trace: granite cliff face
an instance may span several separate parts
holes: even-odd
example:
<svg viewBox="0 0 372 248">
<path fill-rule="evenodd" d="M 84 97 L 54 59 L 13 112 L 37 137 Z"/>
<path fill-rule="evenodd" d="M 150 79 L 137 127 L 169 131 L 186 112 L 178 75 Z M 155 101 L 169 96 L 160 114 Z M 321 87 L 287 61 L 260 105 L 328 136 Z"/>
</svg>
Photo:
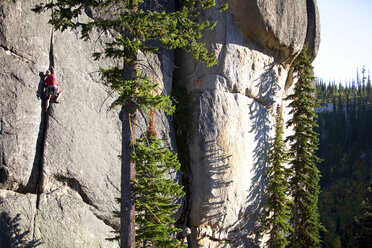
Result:
<svg viewBox="0 0 372 248">
<path fill-rule="evenodd" d="M 269 165 L 266 160 L 270 139 L 273 134 L 273 115 L 278 105 L 288 114 L 287 104 L 283 100 L 288 94 L 293 83 L 292 76 L 292 63 L 305 44 L 309 48 L 309 55 L 316 56 L 320 40 L 318 14 L 315 1 L 280 1 L 231 0 L 228 13 L 206 11 L 205 18 L 219 21 L 217 27 L 205 35 L 205 41 L 215 53 L 218 59 L 218 66 L 208 68 L 194 61 L 186 54 L 180 54 L 176 61 L 180 68 L 176 80 L 176 84 L 187 88 L 192 99 L 191 124 L 187 139 L 190 151 L 190 193 L 190 211 L 188 215 L 188 223 L 192 230 L 192 234 L 189 240 L 191 247 L 255 247 L 260 245 L 261 239 L 257 229 L 264 199 L 265 173 Z"/>
<path fill-rule="evenodd" d="M 120 108 L 107 111 L 113 99 L 112 92 L 99 81 L 97 70 L 99 64 L 91 59 L 91 52 L 101 48 L 102 40 L 108 37 L 96 35 L 89 44 L 79 39 L 78 32 L 54 32 L 47 23 L 50 13 L 35 15 L 30 9 L 40 1 L 36 0 L 25 1 L 14 0 L 0 2 L 0 239 L 0 247 L 28 247 L 39 241 L 42 247 L 117 247 L 117 244 L 105 240 L 119 224 L 112 216 L 112 211 L 119 208 L 114 199 L 119 196 L 120 174 L 121 133 Z M 189 176 L 185 188 L 190 192 L 183 205 L 183 224 L 191 228 L 192 232 L 188 239 L 190 247 L 257 247 L 262 243 L 257 230 L 259 216 L 262 209 L 266 170 L 268 165 L 265 159 L 272 131 L 274 111 L 279 104 L 287 112 L 283 99 L 289 92 L 293 83 L 291 70 L 293 62 L 304 45 L 308 46 L 310 55 L 315 57 L 319 44 L 319 28 L 318 13 L 315 0 L 264 0 L 229 0 L 229 11 L 221 13 L 214 9 L 205 12 L 204 18 L 218 21 L 216 28 L 206 33 L 203 40 L 218 57 L 218 65 L 208 68 L 183 53 L 168 53 L 164 56 L 141 57 L 145 69 L 151 68 L 150 74 L 158 75 L 153 78 L 163 84 L 168 93 L 173 85 L 186 87 L 191 98 L 189 131 L 184 136 L 191 162 L 184 173 Z M 63 94 L 60 104 L 52 104 L 47 115 L 42 111 L 42 102 L 39 98 L 42 85 L 42 72 L 54 64 Z M 170 143 L 176 151 L 172 124 L 169 117 L 156 113 L 156 132 L 163 137 L 170 137 Z M 179 69 L 174 73 L 172 59 Z"/>
</svg>

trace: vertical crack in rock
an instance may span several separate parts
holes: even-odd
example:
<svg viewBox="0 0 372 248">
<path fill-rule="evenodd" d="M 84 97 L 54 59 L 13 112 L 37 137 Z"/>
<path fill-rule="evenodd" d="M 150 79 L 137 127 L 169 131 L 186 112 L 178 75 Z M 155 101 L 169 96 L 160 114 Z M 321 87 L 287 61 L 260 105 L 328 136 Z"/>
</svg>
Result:
<svg viewBox="0 0 372 248">
<path fill-rule="evenodd" d="M 44 165 L 44 152 L 47 134 L 49 123 L 49 112 L 50 106 L 46 112 L 45 109 L 45 95 L 41 93 L 41 109 L 42 107 L 41 115 L 41 119 L 35 155 L 32 171 L 27 185 L 24 189 L 17 190 L 24 193 L 28 192 L 37 193 L 36 206 L 37 211 L 39 208 L 40 194 L 43 193 L 46 180 L 45 176 Z M 50 43 L 49 60 L 49 68 L 54 65 L 53 41 L 54 32 L 52 28 L 51 35 Z M 40 81 L 39 90 L 43 91 L 44 79 L 44 74 L 40 72 Z"/>
<path fill-rule="evenodd" d="M 187 226 L 188 215 L 190 208 L 190 186 L 192 178 L 191 174 L 189 157 L 189 153 L 188 146 L 186 142 L 186 134 L 182 132 L 176 134 L 176 141 L 178 152 L 178 157 L 181 164 L 181 168 L 180 168 L 182 175 L 182 184 L 184 187 L 185 195 L 185 199 L 184 204 L 180 207 L 182 207 L 180 218 L 176 221 L 176 226 L 183 228 L 186 224 Z"/>
<path fill-rule="evenodd" d="M 18 189 L 19 192 L 27 193 L 28 192 L 32 193 L 36 193 L 36 210 L 32 212 L 33 224 L 32 236 L 33 240 L 36 240 L 37 218 L 38 214 L 40 201 L 40 196 L 43 192 L 46 181 L 44 167 L 44 152 L 47 134 L 49 123 L 49 110 L 51 106 L 45 111 L 45 91 L 43 95 L 44 85 L 44 79 L 45 75 L 42 73 L 40 73 L 40 80 L 39 87 L 41 102 L 41 120 L 39 130 L 34 161 L 32 170 L 27 186 L 22 189 Z M 51 33 L 50 45 L 49 58 L 49 68 L 54 65 L 53 40 L 54 32 L 52 28 Z"/>
<path fill-rule="evenodd" d="M 5 153 L 4 144 L 5 143 L 1 142 L 0 151 L 0 189 L 5 188 L 6 188 L 8 182 L 9 176 L 9 171 L 7 167 L 7 161 L 6 163 Z M 4 122 L 1 118 L 0 123 L 0 135 L 4 134 L 3 133 L 3 128 Z"/>
<path fill-rule="evenodd" d="M 178 153 L 178 158 L 181 165 L 180 172 L 181 170 L 181 183 L 184 188 L 185 196 L 183 197 L 180 212 L 179 217 L 176 221 L 175 226 L 184 230 L 181 233 L 177 234 L 177 238 L 184 240 L 190 234 L 190 230 L 188 220 L 188 216 L 190 211 L 191 205 L 191 197 L 190 188 L 192 177 L 190 166 L 190 157 L 189 150 L 187 142 L 187 134 L 189 117 L 189 97 L 185 89 L 174 89 L 172 93 L 174 97 L 178 103 L 176 112 L 172 121 L 173 126 L 175 131 L 175 136 Z"/>
<path fill-rule="evenodd" d="M 33 216 L 33 220 L 29 220 L 32 221 L 33 221 L 32 239 L 33 241 L 37 240 L 36 233 L 36 229 L 37 227 L 36 222 L 37 224 L 38 209 L 36 209 L 36 213 L 35 214 L 33 210 L 32 214 Z"/>
<path fill-rule="evenodd" d="M 49 68 L 53 66 L 54 68 L 54 54 L 53 47 L 54 31 L 52 27 L 51 34 L 50 44 L 49 59 Z"/>
<path fill-rule="evenodd" d="M 191 195 L 190 188 L 192 181 L 192 177 L 190 165 L 190 156 L 187 141 L 186 143 L 187 137 L 187 133 L 183 131 L 176 134 L 176 142 L 178 151 L 178 155 L 181 166 L 180 171 L 181 169 L 181 177 L 182 181 L 183 189 L 185 193 L 183 204 L 181 206 L 181 213 L 179 218 L 174 225 L 184 230 L 177 235 L 177 239 L 183 240 L 189 236 L 191 232 L 190 225 L 188 221 L 188 216 L 190 212 L 191 206 Z"/>
<path fill-rule="evenodd" d="M 50 106 L 47 110 L 43 111 L 44 115 L 44 122 L 43 129 L 41 137 L 41 141 L 39 161 L 38 172 L 37 177 L 36 186 L 35 190 L 37 194 L 36 207 L 38 210 L 39 208 L 40 194 L 43 193 L 46 181 L 45 175 L 44 164 L 44 152 L 47 134 L 49 123 L 49 116 Z M 54 66 L 54 62 L 53 41 L 54 31 L 52 28 L 51 33 L 50 45 L 49 58 L 49 68 Z M 42 107 L 43 110 L 45 105 L 44 103 L 45 99 L 45 97 L 44 96 Z"/>
<path fill-rule="evenodd" d="M 2 188 L 6 183 L 9 177 L 9 172 L 7 168 L 5 158 L 4 149 L 2 149 L 2 152 L 0 154 L 0 188 Z"/>
</svg>

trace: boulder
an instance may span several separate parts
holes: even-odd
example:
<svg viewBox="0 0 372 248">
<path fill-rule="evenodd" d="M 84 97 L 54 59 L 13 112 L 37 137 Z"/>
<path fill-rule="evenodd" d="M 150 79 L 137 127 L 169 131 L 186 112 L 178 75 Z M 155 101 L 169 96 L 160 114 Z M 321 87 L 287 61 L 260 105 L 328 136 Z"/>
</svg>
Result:
<svg viewBox="0 0 372 248">
<path fill-rule="evenodd" d="M 241 30 L 245 39 L 249 38 L 253 40 L 262 48 L 273 55 L 279 62 L 291 63 L 293 58 L 301 51 L 304 44 L 308 46 L 309 52 L 314 58 L 319 47 L 320 37 L 320 26 L 318 12 L 315 0 L 302 0 L 298 1 L 294 0 L 268 0 L 264 1 L 250 0 L 231 0 L 231 12 L 237 25 Z"/>
</svg>

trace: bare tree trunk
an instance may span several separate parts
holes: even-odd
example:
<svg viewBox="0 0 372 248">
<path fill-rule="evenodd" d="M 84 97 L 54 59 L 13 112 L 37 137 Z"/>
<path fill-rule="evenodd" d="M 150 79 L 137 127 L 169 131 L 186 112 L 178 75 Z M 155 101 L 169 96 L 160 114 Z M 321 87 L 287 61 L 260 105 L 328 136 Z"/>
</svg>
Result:
<svg viewBox="0 0 372 248">
<path fill-rule="evenodd" d="M 121 248 L 135 248 L 135 216 L 134 193 L 134 188 L 133 181 L 135 178 L 135 162 L 131 160 L 131 155 L 133 151 L 136 138 L 136 113 L 137 107 L 134 103 L 135 99 L 131 99 L 132 101 L 122 107 L 123 122 L 122 123 L 122 148 L 121 171 L 121 223 L 120 232 Z M 136 55 L 131 51 L 125 48 L 124 49 L 125 57 L 132 60 L 129 62 L 124 62 L 124 76 L 123 74 L 124 81 L 131 81 L 136 79 Z M 136 0 L 128 0 L 127 9 L 133 10 L 137 9 Z M 134 40 L 134 37 L 127 31 L 125 31 L 125 37 Z M 133 91 L 136 91 L 136 86 L 133 86 Z"/>
<path fill-rule="evenodd" d="M 122 111 L 123 116 L 122 131 L 122 145 L 121 180 L 121 226 L 120 230 L 121 242 L 121 248 L 135 248 L 135 213 L 134 198 L 133 183 L 132 183 L 135 178 L 135 162 L 131 160 L 131 155 L 133 151 L 133 146 L 135 142 L 136 137 L 136 132 L 134 124 L 136 120 L 136 110 L 135 106 L 123 106 Z"/>
</svg>

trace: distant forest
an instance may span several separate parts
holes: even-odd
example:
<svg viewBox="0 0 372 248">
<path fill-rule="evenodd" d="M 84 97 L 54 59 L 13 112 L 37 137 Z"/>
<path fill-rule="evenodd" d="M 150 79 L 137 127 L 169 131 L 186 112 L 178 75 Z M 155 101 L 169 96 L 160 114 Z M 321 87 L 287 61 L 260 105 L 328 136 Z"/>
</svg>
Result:
<svg viewBox="0 0 372 248">
<path fill-rule="evenodd" d="M 319 134 L 319 144 L 318 155 L 323 161 L 318 165 L 322 176 L 320 182 L 321 192 L 319 198 L 319 209 L 322 223 L 328 231 L 322 233 L 323 247 L 372 247 L 372 243 L 366 246 L 361 245 L 363 233 L 366 229 L 363 225 L 362 217 L 363 212 L 362 203 L 367 198 L 368 187 L 371 183 L 372 163 L 372 86 L 370 76 L 365 74 L 364 68 L 361 75 L 357 74 L 357 79 L 345 85 L 332 83 L 325 83 L 319 79 L 316 84 L 317 94 L 320 106 L 317 110 L 318 118 L 316 130 Z"/>
</svg>

